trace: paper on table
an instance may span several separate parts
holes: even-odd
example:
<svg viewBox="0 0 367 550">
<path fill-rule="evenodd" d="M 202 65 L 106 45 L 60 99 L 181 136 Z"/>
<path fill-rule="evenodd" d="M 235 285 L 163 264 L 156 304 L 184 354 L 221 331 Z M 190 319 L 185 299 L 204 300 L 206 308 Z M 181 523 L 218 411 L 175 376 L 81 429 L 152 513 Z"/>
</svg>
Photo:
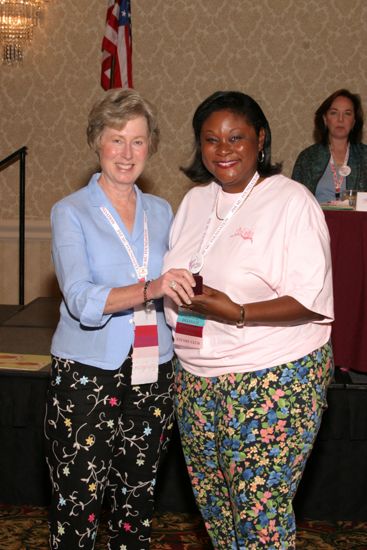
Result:
<svg viewBox="0 0 367 550">
<path fill-rule="evenodd" d="M 49 355 L 18 354 L 2 352 L 0 355 L 0 369 L 13 370 L 39 371 L 50 365 L 51 359 Z"/>
<path fill-rule="evenodd" d="M 356 210 L 359 211 L 367 211 L 367 192 L 357 192 L 356 206 Z"/>
</svg>

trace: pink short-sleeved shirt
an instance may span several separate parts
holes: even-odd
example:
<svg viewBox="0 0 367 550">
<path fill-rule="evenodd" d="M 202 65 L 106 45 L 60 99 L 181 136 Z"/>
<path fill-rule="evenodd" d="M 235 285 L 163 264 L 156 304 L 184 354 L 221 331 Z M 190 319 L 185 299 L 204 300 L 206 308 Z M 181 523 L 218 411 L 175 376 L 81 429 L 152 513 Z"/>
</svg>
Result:
<svg viewBox="0 0 367 550">
<path fill-rule="evenodd" d="M 184 368 L 194 374 L 201 376 L 215 376 L 228 373 L 253 371 L 277 365 L 300 358 L 326 343 L 330 337 L 333 314 L 333 295 L 329 235 L 323 213 L 314 197 L 304 186 L 281 175 L 267 178 L 255 187 L 206 255 L 201 273 L 205 284 L 224 292 L 236 303 L 242 304 L 273 299 L 285 295 L 292 296 L 307 308 L 324 316 L 324 320 L 320 322 L 310 322 L 291 326 L 261 325 L 247 325 L 242 329 L 230 324 L 207 320 L 204 327 L 202 349 L 189 349 L 176 345 L 176 353 Z M 170 248 L 164 260 L 164 270 L 171 268 L 188 268 L 191 257 L 199 250 L 209 218 L 211 218 L 202 248 L 214 232 L 219 223 L 217 216 L 223 218 L 237 198 L 237 194 L 224 193 L 218 184 L 213 183 L 193 188 L 183 199 L 171 229 Z M 177 308 L 171 300 L 165 299 L 165 311 L 167 321 L 174 331 L 177 318 Z"/>
</svg>

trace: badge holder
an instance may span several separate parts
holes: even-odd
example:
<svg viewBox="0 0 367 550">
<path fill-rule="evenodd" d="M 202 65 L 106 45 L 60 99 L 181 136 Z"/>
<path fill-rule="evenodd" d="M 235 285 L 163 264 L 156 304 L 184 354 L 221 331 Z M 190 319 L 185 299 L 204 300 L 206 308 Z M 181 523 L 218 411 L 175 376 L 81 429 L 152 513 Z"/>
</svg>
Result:
<svg viewBox="0 0 367 550">
<path fill-rule="evenodd" d="M 180 307 L 178 311 L 178 315 L 174 339 L 175 345 L 193 349 L 199 349 L 202 347 L 203 335 L 203 330 L 206 319 L 204 315 L 192 312 Z"/>
</svg>

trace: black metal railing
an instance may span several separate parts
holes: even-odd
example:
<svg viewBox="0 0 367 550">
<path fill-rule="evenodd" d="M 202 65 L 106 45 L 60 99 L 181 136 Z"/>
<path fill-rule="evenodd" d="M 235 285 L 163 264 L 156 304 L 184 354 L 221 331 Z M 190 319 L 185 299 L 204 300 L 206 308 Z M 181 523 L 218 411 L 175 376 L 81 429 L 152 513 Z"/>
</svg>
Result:
<svg viewBox="0 0 367 550">
<path fill-rule="evenodd" d="M 19 179 L 19 300 L 19 304 L 24 306 L 24 286 L 25 264 L 25 160 L 28 147 L 24 146 L 12 153 L 12 154 L 0 161 L 0 172 L 19 160 L 20 164 Z"/>
</svg>

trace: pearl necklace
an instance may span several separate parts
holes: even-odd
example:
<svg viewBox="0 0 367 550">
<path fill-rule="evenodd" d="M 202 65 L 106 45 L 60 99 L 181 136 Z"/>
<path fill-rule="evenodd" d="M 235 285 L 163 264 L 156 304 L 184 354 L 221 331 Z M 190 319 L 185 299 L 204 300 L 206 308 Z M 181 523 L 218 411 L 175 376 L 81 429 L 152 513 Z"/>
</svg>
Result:
<svg viewBox="0 0 367 550">
<path fill-rule="evenodd" d="M 225 218 L 225 216 L 223 217 L 220 216 L 218 212 L 220 190 L 219 189 L 216 197 L 215 208 L 215 216 L 218 221 L 223 221 Z M 253 187 L 250 189 L 250 193 L 248 193 L 245 200 L 246 200 L 252 191 Z M 238 195 L 239 195 L 239 193 L 235 194 Z"/>
<path fill-rule="evenodd" d="M 217 220 L 222 221 L 224 220 L 224 216 L 223 218 L 219 216 L 218 211 L 219 195 L 219 189 L 216 197 L 215 210 L 215 215 L 217 219 Z"/>
</svg>

